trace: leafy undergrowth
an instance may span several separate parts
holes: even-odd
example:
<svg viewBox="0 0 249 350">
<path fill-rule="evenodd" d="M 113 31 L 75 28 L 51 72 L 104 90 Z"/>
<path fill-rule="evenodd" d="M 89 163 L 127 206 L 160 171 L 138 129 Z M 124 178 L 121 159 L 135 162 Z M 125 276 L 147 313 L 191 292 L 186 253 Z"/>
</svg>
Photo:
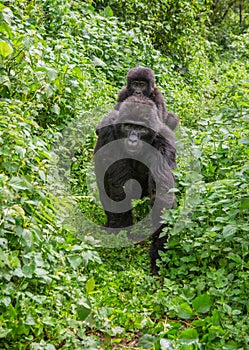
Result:
<svg viewBox="0 0 249 350">
<path fill-rule="evenodd" d="M 0 348 L 17 350 L 89 349 L 134 349 L 171 350 L 219 349 L 223 350 L 248 349 L 249 273 L 248 223 L 249 211 L 249 160 L 248 5 L 244 2 L 243 9 L 235 6 L 226 11 L 226 2 L 195 2 L 184 0 L 180 12 L 174 2 L 161 2 L 168 20 L 163 32 L 170 41 L 165 44 L 162 39 L 160 11 L 138 0 L 130 1 L 128 15 L 134 2 L 144 18 L 152 18 L 156 26 L 155 36 L 144 20 L 134 28 L 127 16 L 116 9 L 120 17 L 114 17 L 109 3 L 59 0 L 13 1 L 1 2 L 0 10 L 0 163 Z M 167 225 L 164 232 L 168 238 L 165 252 L 161 254 L 159 277 L 151 277 L 148 255 L 150 240 L 127 248 L 113 249 L 103 248 L 90 229 L 85 236 L 79 233 L 82 223 L 73 216 L 75 208 L 94 223 L 104 224 L 104 210 L 99 206 L 93 181 L 92 155 L 96 138 L 94 130 L 97 123 L 114 102 L 118 91 L 124 85 L 127 69 L 137 65 L 149 66 L 155 70 L 158 85 L 162 91 L 169 109 L 177 113 L 181 121 L 177 136 L 178 149 L 175 192 L 178 206 L 162 215 Z M 138 219 L 147 211 L 147 203 L 137 201 L 135 210 Z M 166 58 L 155 46 L 170 54 Z M 220 12 L 226 15 L 220 23 Z"/>
</svg>

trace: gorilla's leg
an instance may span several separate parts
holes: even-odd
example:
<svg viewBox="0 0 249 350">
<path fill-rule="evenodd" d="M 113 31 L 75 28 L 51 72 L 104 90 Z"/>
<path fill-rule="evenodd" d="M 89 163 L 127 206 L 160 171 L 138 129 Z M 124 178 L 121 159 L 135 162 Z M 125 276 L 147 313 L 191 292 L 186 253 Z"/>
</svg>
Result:
<svg viewBox="0 0 249 350">
<path fill-rule="evenodd" d="M 115 228 L 119 228 L 121 229 L 133 225 L 132 211 L 131 198 L 126 198 L 126 193 L 124 189 L 126 183 L 131 177 L 131 168 L 129 165 L 129 160 L 126 159 L 116 162 L 110 166 L 105 175 L 105 180 L 103 185 L 99 186 L 100 194 L 100 199 L 104 208 L 107 218 L 106 227 Z M 124 205 L 120 205 L 121 201 L 123 201 Z"/>
<path fill-rule="evenodd" d="M 162 225 L 154 234 L 153 233 L 152 240 L 150 248 L 150 254 L 149 252 L 150 257 L 151 267 L 151 271 L 153 275 L 158 275 L 158 271 L 159 271 L 158 267 L 156 263 L 157 260 L 160 259 L 159 251 L 161 251 L 165 252 L 166 250 L 165 246 L 164 246 L 167 240 L 167 235 L 160 238 L 159 237 L 161 233 L 163 228 L 166 225 Z"/>
<path fill-rule="evenodd" d="M 174 194 L 168 191 L 174 187 L 174 177 L 170 170 L 168 165 L 165 160 L 164 164 L 160 164 L 160 168 L 157 163 L 155 170 L 154 168 L 153 176 L 150 172 L 148 188 L 149 186 L 150 199 L 152 210 L 152 223 L 155 230 L 152 236 L 152 240 L 150 250 L 151 271 L 153 275 L 158 275 L 158 268 L 156 264 L 156 260 L 160 258 L 159 251 L 166 251 L 165 244 L 167 240 L 167 235 L 160 238 L 161 231 L 166 225 L 161 223 L 162 219 L 161 220 L 162 211 L 165 209 L 169 209 L 173 208 L 175 203 Z"/>
</svg>

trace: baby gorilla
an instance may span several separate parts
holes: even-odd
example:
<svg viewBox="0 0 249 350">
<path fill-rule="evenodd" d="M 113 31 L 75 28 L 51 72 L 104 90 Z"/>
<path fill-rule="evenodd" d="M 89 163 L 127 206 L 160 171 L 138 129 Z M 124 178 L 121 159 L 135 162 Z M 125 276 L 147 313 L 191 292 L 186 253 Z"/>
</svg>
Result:
<svg viewBox="0 0 249 350">
<path fill-rule="evenodd" d="M 156 105 L 158 110 L 158 114 L 160 118 L 170 129 L 174 130 L 177 126 L 179 122 L 178 117 L 173 113 L 168 111 L 163 97 L 159 89 L 155 85 L 155 76 L 153 70 L 149 68 L 143 67 L 137 67 L 130 69 L 126 77 L 127 81 L 127 86 L 122 89 L 119 93 L 116 106 L 114 108 L 118 111 L 121 103 L 131 96 L 135 96 L 140 97 L 144 96 L 152 100 Z"/>
</svg>

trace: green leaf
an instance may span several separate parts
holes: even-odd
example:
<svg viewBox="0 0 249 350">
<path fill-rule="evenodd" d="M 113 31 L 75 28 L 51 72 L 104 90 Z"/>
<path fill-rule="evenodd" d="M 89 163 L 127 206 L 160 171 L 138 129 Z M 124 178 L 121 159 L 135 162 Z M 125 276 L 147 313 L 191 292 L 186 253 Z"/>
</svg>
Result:
<svg viewBox="0 0 249 350">
<path fill-rule="evenodd" d="M 241 200 L 240 209 L 243 210 L 249 209 L 249 197 L 242 197 Z"/>
<path fill-rule="evenodd" d="M 214 309 L 212 313 L 211 320 L 213 325 L 218 326 L 220 326 L 220 315 L 218 310 L 216 309 Z"/>
<path fill-rule="evenodd" d="M 152 349 L 154 344 L 155 344 L 155 337 L 151 335 L 147 334 L 144 334 L 140 339 L 138 343 L 138 346 L 144 349 Z"/>
<path fill-rule="evenodd" d="M 110 6 L 106 6 L 104 9 L 104 15 L 107 17 L 112 17 L 113 16 L 113 12 Z"/>
<path fill-rule="evenodd" d="M 58 75 L 58 74 L 57 70 L 56 70 L 52 68 L 48 68 L 46 69 L 47 75 L 50 81 L 52 81 L 56 79 Z"/>
<path fill-rule="evenodd" d="M 223 232 L 222 233 L 224 238 L 227 239 L 231 239 L 237 231 L 237 227 L 233 225 L 228 225 L 223 228 Z"/>
<path fill-rule="evenodd" d="M 23 39 L 22 41 L 23 45 L 27 51 L 28 50 L 32 47 L 32 46 L 34 42 L 34 38 L 29 35 L 26 35 Z"/>
<path fill-rule="evenodd" d="M 32 326 L 36 324 L 35 320 L 31 314 L 29 313 L 26 318 L 24 322 L 24 324 Z"/>
<path fill-rule="evenodd" d="M 0 338 L 5 338 L 12 330 L 13 329 L 1 328 L 0 329 Z"/>
<path fill-rule="evenodd" d="M 60 113 L 60 108 L 58 104 L 54 104 L 51 109 L 56 115 L 59 115 Z"/>
<path fill-rule="evenodd" d="M 89 301 L 85 298 L 81 298 L 83 299 L 80 299 L 77 305 L 77 311 L 79 320 L 84 321 L 90 313 L 91 311 L 91 305 Z"/>
<path fill-rule="evenodd" d="M 27 229 L 25 229 L 23 230 L 21 235 L 27 246 L 27 247 L 31 247 L 33 243 L 33 235 L 31 231 Z"/>
<path fill-rule="evenodd" d="M 67 257 L 67 258 L 71 265 L 73 269 L 77 269 L 83 262 L 83 260 L 81 256 L 77 255 L 71 255 Z"/>
<path fill-rule="evenodd" d="M 11 298 L 9 297 L 5 297 L 1 299 L 0 302 L 2 304 L 6 306 L 6 307 L 10 305 L 11 303 Z"/>
<path fill-rule="evenodd" d="M 200 295 L 193 300 L 192 303 L 192 304 L 194 308 L 197 313 L 206 313 L 209 311 L 212 304 L 212 302 L 211 297 L 207 294 L 202 294 L 204 295 Z"/>
<path fill-rule="evenodd" d="M 95 282 L 94 277 L 91 277 L 86 283 L 86 291 L 88 294 L 92 292 L 93 291 L 95 286 Z"/>
<path fill-rule="evenodd" d="M 5 7 L 1 13 L 4 20 L 5 21 L 10 25 L 11 25 L 11 21 L 14 16 L 14 15 L 10 8 L 6 7 Z"/>
<path fill-rule="evenodd" d="M 102 66 L 102 67 L 106 66 L 106 63 L 97 57 L 95 56 L 92 57 L 92 62 L 94 65 L 95 66 Z"/>
<path fill-rule="evenodd" d="M 10 55 L 13 51 L 13 49 L 10 44 L 4 41 L 0 41 L 0 55 L 4 57 L 6 57 Z"/>
<path fill-rule="evenodd" d="M 249 138 L 243 138 L 239 140 L 238 144 L 245 144 L 249 145 Z"/>
<path fill-rule="evenodd" d="M 48 274 L 48 271 L 42 268 L 36 268 L 35 271 L 34 271 L 37 276 L 43 276 Z"/>
<path fill-rule="evenodd" d="M 32 185 L 24 178 L 26 177 L 12 177 L 9 182 L 9 184 L 13 189 L 18 190 L 28 190 L 32 188 Z"/>
<path fill-rule="evenodd" d="M 173 350 L 174 348 L 174 347 L 171 341 L 166 339 L 160 339 L 160 349 L 163 350 Z"/>
<path fill-rule="evenodd" d="M 3 22 L 1 23 L 0 24 L 0 32 L 5 33 L 9 36 L 7 37 L 10 37 L 12 33 L 11 27 L 7 24 L 8 23 Z"/>
<path fill-rule="evenodd" d="M 188 304 L 189 303 L 184 302 L 177 306 L 177 308 L 176 312 L 178 316 L 179 317 L 183 319 L 191 319 L 193 316 L 193 312 L 191 308 Z"/>
<path fill-rule="evenodd" d="M 179 336 L 179 339 L 184 342 L 189 343 L 197 342 L 198 340 L 198 334 L 196 330 L 197 329 L 187 329 L 183 331 L 182 331 Z"/>
<path fill-rule="evenodd" d="M 35 265 L 33 264 L 28 264 L 30 265 L 25 265 L 22 267 L 22 271 L 25 276 L 26 277 L 31 278 L 35 270 Z"/>
</svg>

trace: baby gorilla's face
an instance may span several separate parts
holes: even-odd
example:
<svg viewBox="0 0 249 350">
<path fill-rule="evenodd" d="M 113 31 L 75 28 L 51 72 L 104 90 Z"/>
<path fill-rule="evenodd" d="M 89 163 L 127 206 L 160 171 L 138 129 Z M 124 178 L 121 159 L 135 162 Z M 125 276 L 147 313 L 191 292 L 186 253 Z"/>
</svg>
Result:
<svg viewBox="0 0 249 350">
<path fill-rule="evenodd" d="M 133 82 L 132 80 L 131 87 L 132 91 L 132 95 L 137 96 L 148 96 L 149 86 L 147 82 L 142 80 L 134 80 Z"/>
</svg>

